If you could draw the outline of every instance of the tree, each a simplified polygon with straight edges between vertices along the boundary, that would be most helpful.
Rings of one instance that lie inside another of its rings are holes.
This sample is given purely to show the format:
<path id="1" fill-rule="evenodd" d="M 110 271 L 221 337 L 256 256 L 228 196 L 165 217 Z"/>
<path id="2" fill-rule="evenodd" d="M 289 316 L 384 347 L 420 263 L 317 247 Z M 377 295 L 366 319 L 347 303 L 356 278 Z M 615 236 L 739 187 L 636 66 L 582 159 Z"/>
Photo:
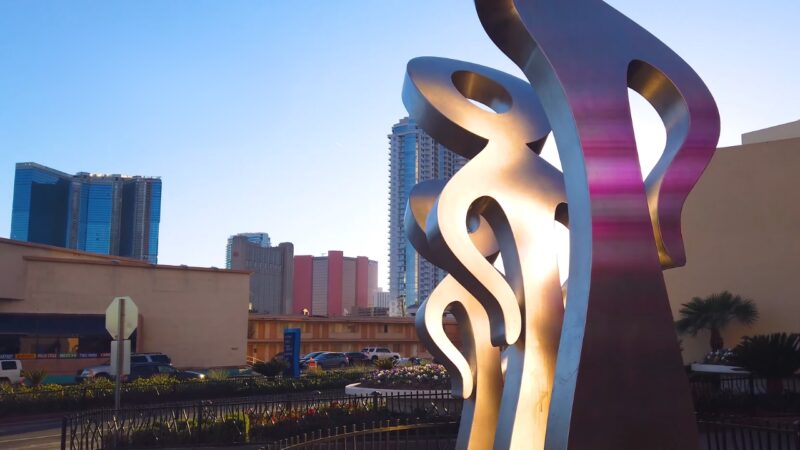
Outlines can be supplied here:
<path id="1" fill-rule="evenodd" d="M 689 334 L 695 337 L 698 332 L 706 330 L 710 331 L 710 344 L 712 351 L 717 351 L 723 348 L 723 340 L 720 332 L 733 321 L 746 325 L 751 325 L 758 319 L 759 315 L 756 307 L 752 300 L 743 298 L 726 291 L 703 298 L 695 297 L 689 302 L 683 304 L 679 313 L 681 317 L 676 323 L 677 331 L 681 334 Z"/>
<path id="2" fill-rule="evenodd" d="M 406 317 L 406 313 L 405 294 L 400 294 L 396 299 L 400 313 L 401 317 Z"/>
<path id="3" fill-rule="evenodd" d="M 742 341 L 734 350 L 734 359 L 737 364 L 757 375 L 767 378 L 776 378 L 791 377 L 796 371 L 800 370 L 800 334 L 774 333 L 767 335 L 758 335 L 750 337 L 744 337 Z"/>

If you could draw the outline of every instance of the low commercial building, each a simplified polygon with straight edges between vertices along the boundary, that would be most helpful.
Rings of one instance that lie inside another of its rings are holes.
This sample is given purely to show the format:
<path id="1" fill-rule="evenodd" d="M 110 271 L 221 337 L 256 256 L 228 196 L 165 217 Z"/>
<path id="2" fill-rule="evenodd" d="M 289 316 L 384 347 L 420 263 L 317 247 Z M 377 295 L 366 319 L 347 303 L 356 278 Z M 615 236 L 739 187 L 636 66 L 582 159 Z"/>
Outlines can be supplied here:
<path id="1" fill-rule="evenodd" d="M 798 175 L 800 168 L 800 121 L 743 135 L 744 145 L 718 149 L 704 174 L 688 198 L 683 210 L 682 227 L 687 259 L 686 266 L 665 271 L 665 278 L 675 319 L 679 318 L 680 306 L 695 297 L 703 297 L 726 290 L 753 300 L 761 314 L 758 321 L 750 327 L 733 324 L 723 331 L 725 347 L 735 346 L 743 336 L 780 332 L 800 332 L 800 303 L 797 299 L 796 270 L 800 265 L 800 208 L 797 201 Z M 708 333 L 701 333 L 697 337 L 681 336 L 685 362 L 699 361 L 710 350 Z"/>
<path id="2" fill-rule="evenodd" d="M 404 357 L 414 356 L 429 357 L 428 351 L 420 342 L 417 336 L 413 318 L 373 317 L 315 317 L 277 316 L 257 314 L 251 314 L 249 319 L 247 353 L 249 358 L 261 361 L 268 360 L 283 350 L 283 334 L 285 328 L 301 328 L 301 354 L 316 351 L 335 351 L 339 352 L 358 351 L 366 347 L 384 347 L 399 353 Z M 460 340 L 457 323 L 453 320 L 445 319 L 445 331 L 455 345 L 460 346 Z"/>
<path id="3" fill-rule="evenodd" d="M 110 338 L 105 328 L 105 311 L 114 296 L 130 296 L 138 306 L 139 318 L 134 347 L 139 352 L 166 352 L 177 367 L 216 367 L 244 365 L 247 334 L 247 311 L 249 299 L 249 272 L 151 264 L 146 262 L 0 238 L 0 354 L 22 359 L 24 368 L 44 368 L 50 373 L 74 373 L 78 368 L 101 363 L 108 359 Z"/>

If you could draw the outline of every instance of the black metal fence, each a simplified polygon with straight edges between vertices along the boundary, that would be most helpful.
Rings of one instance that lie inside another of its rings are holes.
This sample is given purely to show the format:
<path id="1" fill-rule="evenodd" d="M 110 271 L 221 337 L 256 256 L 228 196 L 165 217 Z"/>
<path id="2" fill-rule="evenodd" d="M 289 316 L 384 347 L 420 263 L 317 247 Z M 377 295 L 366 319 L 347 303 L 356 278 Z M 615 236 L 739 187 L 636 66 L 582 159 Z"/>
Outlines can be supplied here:
<path id="1" fill-rule="evenodd" d="M 455 448 L 457 434 L 459 425 L 457 421 L 419 423 L 421 422 L 405 419 L 397 419 L 380 422 L 374 422 L 314 431 L 290 438 L 277 441 L 262 448 L 262 450 L 345 450 L 349 449 L 370 450 L 451 450 Z"/>
<path id="2" fill-rule="evenodd" d="M 277 440 L 317 430 L 397 419 L 414 419 L 420 421 L 454 421 L 460 417 L 462 402 L 451 397 L 448 393 L 438 394 L 411 394 L 348 396 L 319 395 L 312 398 L 275 400 L 271 401 L 257 400 L 242 402 L 200 402 L 119 410 L 100 410 L 65 416 L 62 427 L 62 449 L 150 448 L 199 445 L 232 445 L 270 443 Z"/>
<path id="3" fill-rule="evenodd" d="M 773 418 L 768 419 L 748 418 L 709 418 L 698 420 L 702 450 L 800 450 L 800 420 Z"/>
<path id="4" fill-rule="evenodd" d="M 771 380 L 748 375 L 735 376 L 723 375 L 693 374 L 690 379 L 693 399 L 696 411 L 701 414 L 738 413 L 754 415 L 763 413 L 800 414 L 800 377 L 791 377 Z"/>

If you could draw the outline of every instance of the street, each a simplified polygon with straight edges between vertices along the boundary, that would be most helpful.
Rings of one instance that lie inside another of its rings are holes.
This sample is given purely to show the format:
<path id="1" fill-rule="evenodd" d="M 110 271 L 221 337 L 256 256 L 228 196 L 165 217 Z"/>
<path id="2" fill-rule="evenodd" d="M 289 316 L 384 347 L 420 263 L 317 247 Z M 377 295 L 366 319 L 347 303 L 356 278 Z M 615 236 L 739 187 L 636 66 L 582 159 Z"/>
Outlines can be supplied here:
<path id="1" fill-rule="evenodd" d="M 0 449 L 60 449 L 61 427 L 62 420 L 60 416 L 55 417 L 51 416 L 46 418 L 38 417 L 33 417 L 22 420 L 16 420 L 12 422 L 0 422 Z"/>

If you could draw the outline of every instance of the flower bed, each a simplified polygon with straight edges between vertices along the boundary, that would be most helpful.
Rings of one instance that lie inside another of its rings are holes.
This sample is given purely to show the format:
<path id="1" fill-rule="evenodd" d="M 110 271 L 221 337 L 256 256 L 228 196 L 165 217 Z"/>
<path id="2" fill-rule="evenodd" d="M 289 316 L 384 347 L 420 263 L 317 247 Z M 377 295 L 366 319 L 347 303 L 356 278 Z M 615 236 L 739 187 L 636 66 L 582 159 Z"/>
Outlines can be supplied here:
<path id="1" fill-rule="evenodd" d="M 443 366 L 436 364 L 430 364 L 426 365 L 397 367 L 391 369 L 374 371 L 363 376 L 360 381 L 360 387 L 387 389 L 441 390 L 445 390 L 450 389 L 451 385 L 450 377 L 446 370 Z"/>

